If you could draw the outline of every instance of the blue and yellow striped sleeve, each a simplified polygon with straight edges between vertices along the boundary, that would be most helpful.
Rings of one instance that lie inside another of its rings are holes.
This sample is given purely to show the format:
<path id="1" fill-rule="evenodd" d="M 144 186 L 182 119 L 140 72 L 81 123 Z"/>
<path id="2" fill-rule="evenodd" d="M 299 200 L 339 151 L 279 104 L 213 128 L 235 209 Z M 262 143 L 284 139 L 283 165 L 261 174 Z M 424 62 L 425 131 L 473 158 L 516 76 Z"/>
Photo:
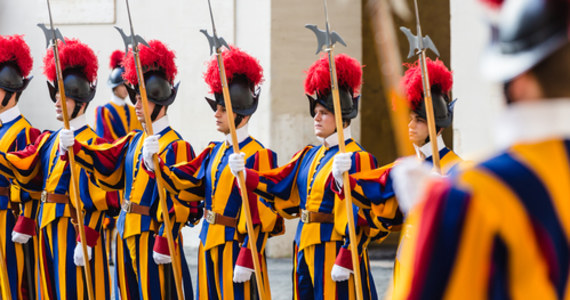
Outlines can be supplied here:
<path id="1" fill-rule="evenodd" d="M 175 194 L 168 192 L 166 194 L 168 213 L 173 226 L 172 231 L 175 238 L 177 237 L 180 230 L 189 219 L 191 219 L 192 214 L 197 214 L 198 202 L 204 197 L 187 193 L 188 194 Z M 190 144 L 183 140 L 177 140 L 168 145 L 159 155 L 161 160 L 166 168 L 181 163 L 191 161 L 196 157 Z M 160 224 L 158 235 L 162 236 L 166 236 L 163 219 L 163 215 L 161 206 L 158 206 L 157 211 L 157 219 Z M 170 179 L 163 176 L 163 182 L 169 181 Z"/>
<path id="2" fill-rule="evenodd" d="M 177 195 L 182 199 L 194 199 L 196 195 L 201 196 L 203 195 L 203 178 L 199 175 L 202 170 L 205 169 L 209 161 L 210 155 L 215 145 L 214 143 L 210 143 L 207 148 L 202 151 L 197 157 L 192 156 L 192 158 L 185 160 L 179 160 L 172 164 L 164 163 L 164 160 L 160 159 L 160 165 L 161 175 L 164 180 L 165 186 L 169 193 Z M 148 175 L 154 176 L 151 171 Z"/>
<path id="3" fill-rule="evenodd" d="M 259 172 L 251 169 L 247 169 L 246 185 L 248 189 L 259 195 L 267 205 L 269 205 L 281 215 L 286 218 L 296 218 L 299 211 L 300 199 L 296 181 L 302 160 L 307 151 L 313 147 L 308 146 L 293 156 L 293 157 L 288 163 L 280 167 L 271 170 Z"/>
<path id="4" fill-rule="evenodd" d="M 40 150 L 46 142 L 50 136 L 52 132 L 45 132 L 36 139 L 35 143 L 29 145 L 21 151 L 6 153 L 0 153 L 0 174 L 6 177 L 17 181 L 18 185 L 27 190 L 34 191 L 41 191 L 43 184 L 41 173 L 40 154 Z"/>
<path id="5" fill-rule="evenodd" d="M 75 141 L 74 150 L 76 161 L 80 166 L 90 174 L 101 188 L 107 191 L 112 191 L 119 190 L 124 188 L 124 171 L 125 165 L 124 160 L 129 144 L 131 140 L 137 132 L 131 132 L 126 136 L 111 143 L 106 143 L 101 140 L 94 143 Z"/>

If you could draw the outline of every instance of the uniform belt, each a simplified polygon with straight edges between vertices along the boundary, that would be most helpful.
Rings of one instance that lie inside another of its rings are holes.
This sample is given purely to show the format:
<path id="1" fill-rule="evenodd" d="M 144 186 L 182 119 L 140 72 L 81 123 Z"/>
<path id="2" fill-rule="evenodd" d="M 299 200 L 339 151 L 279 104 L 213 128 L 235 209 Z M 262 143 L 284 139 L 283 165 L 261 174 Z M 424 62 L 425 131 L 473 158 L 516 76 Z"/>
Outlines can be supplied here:
<path id="1" fill-rule="evenodd" d="M 57 194 L 49 193 L 45 190 L 41 192 L 40 202 L 45 203 L 67 204 L 71 204 L 69 196 L 62 194 Z M 77 223 L 77 216 L 75 208 L 71 207 L 69 211 L 70 213 L 71 218 L 74 225 Z"/>
<path id="2" fill-rule="evenodd" d="M 10 187 L 0 187 L 0 196 L 4 196 L 9 197 L 10 195 Z"/>
<path id="3" fill-rule="evenodd" d="M 51 203 L 66 204 L 70 204 L 70 200 L 68 195 L 48 193 L 46 190 L 42 191 L 40 200 L 44 203 Z"/>
<path id="4" fill-rule="evenodd" d="M 216 224 L 223 225 L 223 226 L 236 228 L 237 226 L 237 218 L 228 217 L 218 213 L 209 210 L 205 210 L 205 219 L 208 223 L 212 224 Z"/>
<path id="5" fill-rule="evenodd" d="M 127 200 L 125 200 L 121 206 L 123 211 L 127 213 L 134 213 L 147 216 L 150 216 L 150 207 L 137 204 Z"/>
<path id="6" fill-rule="evenodd" d="M 301 210 L 301 221 L 304 223 L 334 223 L 334 215 L 329 213 L 313 212 L 314 211 Z"/>

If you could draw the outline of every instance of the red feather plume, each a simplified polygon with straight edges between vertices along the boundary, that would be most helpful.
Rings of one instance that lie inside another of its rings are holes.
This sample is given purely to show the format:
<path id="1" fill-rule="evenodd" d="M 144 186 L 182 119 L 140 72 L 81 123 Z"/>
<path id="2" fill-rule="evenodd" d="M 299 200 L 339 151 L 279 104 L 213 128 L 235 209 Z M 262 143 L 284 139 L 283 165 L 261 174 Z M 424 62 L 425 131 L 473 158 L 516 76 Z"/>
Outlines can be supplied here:
<path id="1" fill-rule="evenodd" d="M 421 72 L 421 68 L 416 60 L 416 62 L 412 64 L 404 64 L 408 69 L 405 73 L 401 81 L 402 87 L 406 94 L 410 107 L 413 109 L 417 107 L 423 99 L 423 89 Z M 452 72 L 445 66 L 443 62 L 438 59 L 434 61 L 427 57 L 427 67 L 431 86 L 439 85 L 443 93 L 446 94 L 450 92 L 453 84 Z"/>
<path id="2" fill-rule="evenodd" d="M 32 69 L 33 65 L 33 60 L 30 53 L 30 49 L 24 40 L 22 35 L 14 35 L 12 36 L 0 36 L 0 64 L 11 61 L 15 62 L 20 70 L 22 77 L 27 77 Z"/>
<path id="3" fill-rule="evenodd" d="M 505 0 L 480 0 L 480 1 L 482 4 L 487 6 L 493 9 L 498 9 L 503 5 L 504 1 Z"/>
<path id="4" fill-rule="evenodd" d="M 69 68 L 81 68 L 81 71 L 86 77 L 89 82 L 93 82 L 97 79 L 98 61 L 96 55 L 90 47 L 76 39 L 71 39 L 65 38 L 65 45 L 62 41 L 58 40 L 58 44 L 59 56 L 62 70 L 64 71 Z M 53 48 L 49 48 L 43 60 L 43 72 L 50 81 L 54 82 L 57 76 L 56 72 Z"/>
<path id="5" fill-rule="evenodd" d="M 139 55 L 144 74 L 149 71 L 159 71 L 164 73 L 168 81 L 172 83 L 177 73 L 177 68 L 174 61 L 176 56 L 174 52 L 161 42 L 157 40 L 152 40 L 147 43 L 150 47 L 140 44 Z M 138 82 L 135 63 L 132 48 L 123 61 L 123 66 L 125 67 L 125 71 L 123 74 L 123 78 L 131 84 L 135 86 Z"/>
<path id="6" fill-rule="evenodd" d="M 362 66 L 357 60 L 345 54 L 340 54 L 335 57 L 335 60 L 338 83 L 339 87 L 349 88 L 355 95 L 359 94 L 362 83 Z M 322 55 L 306 72 L 307 76 L 305 80 L 305 93 L 312 95 L 317 92 L 324 94 L 330 92 L 331 86 L 328 57 L 326 55 Z"/>
<path id="7" fill-rule="evenodd" d="M 116 51 L 113 51 L 110 57 L 110 62 L 109 67 L 112 69 L 114 69 L 121 66 L 122 64 L 123 59 L 125 56 L 125 55 L 124 51 L 118 50 L 114 50 Z"/>
<path id="8" fill-rule="evenodd" d="M 230 46 L 230 50 L 224 51 L 222 53 L 226 75 L 229 84 L 234 76 L 239 74 L 247 76 L 245 77 L 256 86 L 262 82 L 263 76 L 263 70 L 258 60 L 235 46 Z M 216 58 L 214 58 L 208 62 L 207 70 L 204 74 L 205 82 L 209 85 L 211 93 L 222 93 L 222 89 L 218 67 Z"/>

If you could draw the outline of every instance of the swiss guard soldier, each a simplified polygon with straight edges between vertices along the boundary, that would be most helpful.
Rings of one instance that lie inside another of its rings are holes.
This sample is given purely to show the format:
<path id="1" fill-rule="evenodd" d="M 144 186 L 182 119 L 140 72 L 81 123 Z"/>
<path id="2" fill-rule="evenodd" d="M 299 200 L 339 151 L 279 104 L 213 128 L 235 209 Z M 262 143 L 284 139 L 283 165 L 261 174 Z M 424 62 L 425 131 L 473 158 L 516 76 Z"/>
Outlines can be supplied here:
<path id="1" fill-rule="evenodd" d="M 117 242 L 117 254 L 116 269 L 121 299 L 165 299 L 169 288 L 174 291 L 174 280 L 168 280 L 168 276 L 173 276 L 171 271 L 166 272 L 165 265 L 171 262 L 168 250 L 165 227 L 162 221 L 162 213 L 158 205 L 159 199 L 155 177 L 144 170 L 142 164 L 143 142 L 147 136 L 145 132 L 136 130 L 110 144 L 91 145 L 73 137 L 66 131 L 61 133 L 61 141 L 65 146 L 74 146 L 77 162 L 104 188 L 110 190 L 124 190 L 122 208 L 116 224 L 122 241 Z M 154 135 L 150 137 L 156 141 L 153 145 L 158 147 L 154 152 L 159 154 L 161 161 L 168 166 L 192 160 L 195 156 L 192 148 L 180 135 L 170 127 L 167 110 L 176 98 L 178 86 L 173 84 L 177 69 L 174 60 L 176 55 L 159 40 L 148 41 L 149 47 L 139 44 L 139 55 L 143 70 L 152 123 L 142 126 L 153 126 Z M 187 221 L 195 222 L 200 216 L 196 202 L 186 202 L 194 199 L 184 195 L 178 196 L 168 193 L 167 198 L 173 233 L 179 248 L 185 298 L 192 299 L 193 295 L 191 281 L 182 246 L 182 240 L 178 238 L 181 229 Z M 124 61 L 125 71 L 123 76 L 128 83 L 129 98 L 135 104 L 136 116 L 140 122 L 144 124 L 144 115 L 137 78 L 136 68 L 131 49 Z"/>
<path id="2" fill-rule="evenodd" d="M 120 50 L 115 50 L 110 57 L 110 67 L 112 70 L 107 81 L 107 85 L 112 91 L 111 101 L 102 106 L 97 107 L 95 118 L 95 132 L 101 137 L 109 141 L 113 141 L 124 136 L 131 131 L 142 128 L 139 121 L 136 116 L 134 107 L 128 104 L 125 100 L 128 96 L 128 92 L 123 78 L 124 68 L 122 64 L 125 53 Z M 111 245 L 114 237 L 113 232 L 115 228 L 115 219 L 106 215 L 103 223 L 105 247 L 110 264 L 112 264 Z M 119 197 L 123 194 L 119 191 L 114 193 Z"/>
<path id="3" fill-rule="evenodd" d="M 353 299 L 355 286 L 351 274 L 352 270 L 347 229 L 346 206 L 337 195 L 329 190 L 333 158 L 338 152 L 338 137 L 336 132 L 328 62 L 327 57 L 323 56 L 309 68 L 305 82 L 305 91 L 309 100 L 309 111 L 314 121 L 315 136 L 323 143 L 318 146 L 309 145 L 300 151 L 284 166 L 268 171 L 258 171 L 248 167 L 240 154 L 230 154 L 230 164 L 233 174 L 245 170 L 248 190 L 257 193 L 285 218 L 300 217 L 294 242 L 294 270 L 293 291 L 294 299 Z M 351 120 L 357 116 L 359 95 L 362 79 L 362 70 L 359 62 L 343 53 L 335 57 L 346 146 L 346 151 L 355 152 L 353 156 L 354 162 L 350 173 L 376 168 L 376 159 L 351 138 L 350 126 Z M 362 282 L 358 283 L 363 290 L 365 299 L 376 299 L 377 295 L 370 271 L 366 247 L 370 239 L 367 235 L 375 235 L 376 229 L 372 230 L 366 225 L 366 214 L 355 206 L 355 215 L 360 226 L 357 227 L 358 247 L 360 251 Z"/>
<path id="4" fill-rule="evenodd" d="M 24 189 L 41 192 L 41 205 L 39 209 L 39 259 L 42 294 L 49 299 L 76 299 L 86 297 L 87 290 L 81 268 L 76 268 L 85 264 L 78 233 L 75 226 L 84 226 L 93 280 L 93 285 L 96 299 L 106 299 L 110 298 L 109 271 L 105 251 L 100 235 L 103 212 L 118 203 L 108 203 L 106 192 L 100 189 L 89 177 L 86 173 L 78 168 L 80 195 L 72 195 L 70 187 L 70 164 L 60 158 L 60 152 L 65 151 L 57 138 L 58 132 L 45 131 L 33 143 L 20 151 L 0 154 L 0 173 L 5 176 L 16 179 L 18 184 Z M 98 64 L 94 52 L 86 45 L 75 39 L 66 39 L 64 43 L 58 40 L 60 61 L 62 69 L 67 103 L 62 103 L 59 95 L 53 50 L 50 48 L 44 58 L 44 73 L 48 80 L 48 85 L 51 99 L 54 103 L 58 121 L 63 121 L 61 105 L 67 105 L 72 130 L 68 131 L 78 139 L 86 143 L 94 143 L 97 138 L 96 133 L 86 124 L 85 110 L 95 94 L 95 86 Z M 85 224 L 78 224 L 72 201 L 75 197 L 80 197 L 83 208 Z M 32 224 L 25 224 L 24 228 L 33 228 L 33 223 L 28 220 Z"/>
<path id="5" fill-rule="evenodd" d="M 409 239 L 411 251 L 404 253 L 402 260 L 402 284 L 397 284 L 393 299 L 467 299 L 524 299 L 569 299 L 570 247 L 570 209 L 568 200 L 570 196 L 570 125 L 567 118 L 570 113 L 570 88 L 568 84 L 570 59 L 569 27 L 570 3 L 565 0 L 507 0 L 502 1 L 484 1 L 491 4 L 497 23 L 492 23 L 492 42 L 482 58 L 485 76 L 503 83 L 507 107 L 496 128 L 499 145 L 503 150 L 489 159 L 463 170 L 452 178 L 434 179 L 427 184 L 425 199 L 412 209 L 407 221 L 418 228 Z"/>
<path id="6" fill-rule="evenodd" d="M 387 230 L 393 231 L 400 229 L 403 221 L 403 213 L 407 212 L 406 202 L 401 207 L 397 201 L 402 201 L 400 195 L 395 199 L 394 182 L 409 186 L 408 193 L 418 194 L 421 188 L 417 185 L 418 181 L 410 178 L 415 174 L 399 173 L 406 176 L 394 176 L 399 172 L 391 173 L 392 168 L 398 161 L 379 168 L 350 175 L 351 187 L 356 199 L 355 203 L 364 208 L 372 209 L 374 220 Z M 437 143 L 439 151 L 441 168 L 444 175 L 454 171 L 462 160 L 450 149 L 446 147 L 441 136 L 442 131 L 452 125 L 454 101 L 450 101 L 449 94 L 452 88 L 453 81 L 452 74 L 440 60 L 433 61 L 427 58 L 427 70 L 430 80 L 436 127 L 436 131 L 438 135 Z M 408 105 L 410 109 L 409 137 L 416 151 L 417 158 L 431 166 L 433 164 L 431 143 L 428 131 L 422 81 L 421 67 L 417 64 L 406 64 L 409 68 L 400 82 L 407 97 Z M 338 174 L 337 181 L 342 182 L 342 173 L 351 168 L 350 153 L 337 155 L 334 159 L 333 166 L 333 175 Z M 404 226 L 396 258 L 394 269 L 394 283 L 398 284 L 400 273 L 400 258 L 407 238 L 410 234 L 409 226 Z M 332 189 L 338 193 L 342 193 L 342 189 L 338 189 L 333 184 Z"/>
<path id="7" fill-rule="evenodd" d="M 39 204 L 39 193 L 29 193 L 23 190 L 6 177 L 0 175 L 0 222 L 2 229 L 0 236 L 0 246 L 5 256 L 11 295 L 8 295 L 7 290 L 2 288 L 0 292 L 1 298 L 8 299 L 38 298 L 39 292 L 35 287 L 38 274 L 36 266 L 37 236 L 36 227 L 37 208 Z M 7 152 L 21 150 L 34 141 L 40 133 L 37 129 L 32 128 L 30 124 L 21 114 L 18 107 L 19 98 L 31 79 L 30 73 L 33 63 L 29 48 L 21 35 L 0 36 L 0 151 Z M 4 272 L 0 272 L 1 277 Z"/>
<path id="8" fill-rule="evenodd" d="M 128 104 L 125 100 L 128 96 L 128 92 L 123 78 L 124 68 L 122 64 L 125 53 L 119 50 L 115 50 L 110 57 L 110 67 L 112 70 L 107 81 L 108 86 L 112 91 L 111 101 L 102 106 L 97 107 L 95 116 L 96 122 L 96 132 L 99 136 L 108 140 L 113 141 L 124 136 L 131 131 L 137 129 L 142 129 L 139 121 L 136 116 L 134 107 Z"/>
<path id="9" fill-rule="evenodd" d="M 221 299 L 255 299 L 257 291 L 255 283 L 249 282 L 254 268 L 249 246 L 241 195 L 233 174 L 228 165 L 228 158 L 233 152 L 230 132 L 216 58 L 209 62 L 204 78 L 215 98 L 205 98 L 214 112 L 217 130 L 225 135 L 224 141 L 211 143 L 195 160 L 169 167 L 161 165 L 163 177 L 168 178 L 166 185 L 169 191 L 174 194 L 189 192 L 204 197 L 204 220 L 200 235 L 200 242 L 198 258 L 198 278 L 197 299 L 217 299 L 221 294 Z M 234 115 L 236 131 L 240 150 L 244 155 L 248 167 L 261 171 L 269 170 L 276 167 L 277 158 L 274 152 L 266 148 L 248 133 L 248 122 L 257 109 L 260 91 L 258 87 L 263 78 L 263 71 L 257 60 L 243 51 L 233 46 L 230 49 L 222 52 Z M 270 294 L 267 265 L 265 259 L 265 246 L 268 236 L 278 227 L 277 234 L 283 229 L 282 219 L 261 202 L 259 196 L 249 192 L 249 199 L 260 258 L 266 296 Z M 152 152 L 144 151 L 145 164 L 151 163 Z M 155 145 L 149 148 L 145 145 L 155 142 L 149 138 L 145 143 L 144 149 L 156 149 Z"/>
<path id="10" fill-rule="evenodd" d="M 437 143 L 441 165 L 442 173 L 446 174 L 460 159 L 454 152 L 445 145 L 441 134 L 445 128 L 451 126 L 453 119 L 453 110 L 456 100 L 450 101 L 449 94 L 451 90 L 453 82 L 452 75 L 443 62 L 438 59 L 435 62 L 427 57 L 427 71 L 429 75 L 433 105 L 437 137 Z M 432 148 L 429 138 L 425 104 L 422 84 L 421 67 L 417 63 L 410 65 L 401 81 L 406 94 L 410 109 L 409 136 L 418 157 L 432 164 Z"/>

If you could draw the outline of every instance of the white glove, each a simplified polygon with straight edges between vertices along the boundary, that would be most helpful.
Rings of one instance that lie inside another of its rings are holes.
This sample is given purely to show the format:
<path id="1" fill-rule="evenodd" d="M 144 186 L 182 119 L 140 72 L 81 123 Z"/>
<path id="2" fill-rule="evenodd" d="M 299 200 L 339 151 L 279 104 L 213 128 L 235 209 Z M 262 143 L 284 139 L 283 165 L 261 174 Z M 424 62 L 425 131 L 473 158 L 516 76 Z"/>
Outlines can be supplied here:
<path id="1" fill-rule="evenodd" d="M 73 146 L 75 141 L 75 139 L 74 134 L 72 129 L 66 129 L 64 128 L 60 130 L 59 137 L 59 153 L 60 155 L 64 155 L 68 150 L 68 148 Z"/>
<path id="2" fill-rule="evenodd" d="M 236 283 L 242 283 L 250 280 L 252 273 L 254 273 L 254 271 L 255 270 L 237 265 L 236 265 L 234 269 L 233 282 Z"/>
<path id="3" fill-rule="evenodd" d="M 81 242 L 78 242 L 74 250 L 74 261 L 75 265 L 81 267 L 85 265 L 82 246 Z M 88 246 L 87 247 L 88 259 L 91 260 L 92 256 L 92 248 Z"/>
<path id="4" fill-rule="evenodd" d="M 391 170 L 390 174 L 392 177 L 394 190 L 401 210 L 406 216 L 420 200 L 425 188 L 425 185 L 430 178 L 434 178 L 440 175 L 432 171 L 432 167 L 427 163 L 421 161 L 415 157 L 408 157 L 403 159 Z"/>
<path id="5" fill-rule="evenodd" d="M 338 265 L 334 264 L 332 269 L 331 272 L 331 276 L 332 280 L 336 282 L 340 282 L 348 280 L 353 272 L 352 270 L 342 267 Z"/>
<path id="6" fill-rule="evenodd" d="M 31 235 L 29 235 L 13 231 L 12 231 L 11 235 L 12 239 L 11 237 L 12 242 L 22 244 L 26 244 L 31 237 Z"/>
<path id="7" fill-rule="evenodd" d="M 153 258 L 154 262 L 158 265 L 164 264 L 168 264 L 172 261 L 170 256 L 153 251 Z"/>
<path id="8" fill-rule="evenodd" d="M 228 159 L 228 164 L 233 175 L 237 177 L 238 173 L 241 171 L 245 171 L 245 153 L 241 153 L 237 154 L 235 153 L 231 153 Z M 244 177 L 245 179 L 246 172 L 244 172 Z"/>
<path id="9" fill-rule="evenodd" d="M 147 169 L 154 172 L 154 168 L 153 155 L 159 152 L 159 136 L 157 135 L 153 135 L 146 138 L 145 139 L 143 143 L 142 154 L 143 156 L 143 160 Z"/>
<path id="10" fill-rule="evenodd" d="M 349 152 L 345 153 L 340 153 L 334 156 L 332 170 L 332 174 L 338 187 L 343 187 L 344 184 L 343 177 L 344 172 L 349 171 L 352 166 L 352 158 L 353 152 Z"/>

